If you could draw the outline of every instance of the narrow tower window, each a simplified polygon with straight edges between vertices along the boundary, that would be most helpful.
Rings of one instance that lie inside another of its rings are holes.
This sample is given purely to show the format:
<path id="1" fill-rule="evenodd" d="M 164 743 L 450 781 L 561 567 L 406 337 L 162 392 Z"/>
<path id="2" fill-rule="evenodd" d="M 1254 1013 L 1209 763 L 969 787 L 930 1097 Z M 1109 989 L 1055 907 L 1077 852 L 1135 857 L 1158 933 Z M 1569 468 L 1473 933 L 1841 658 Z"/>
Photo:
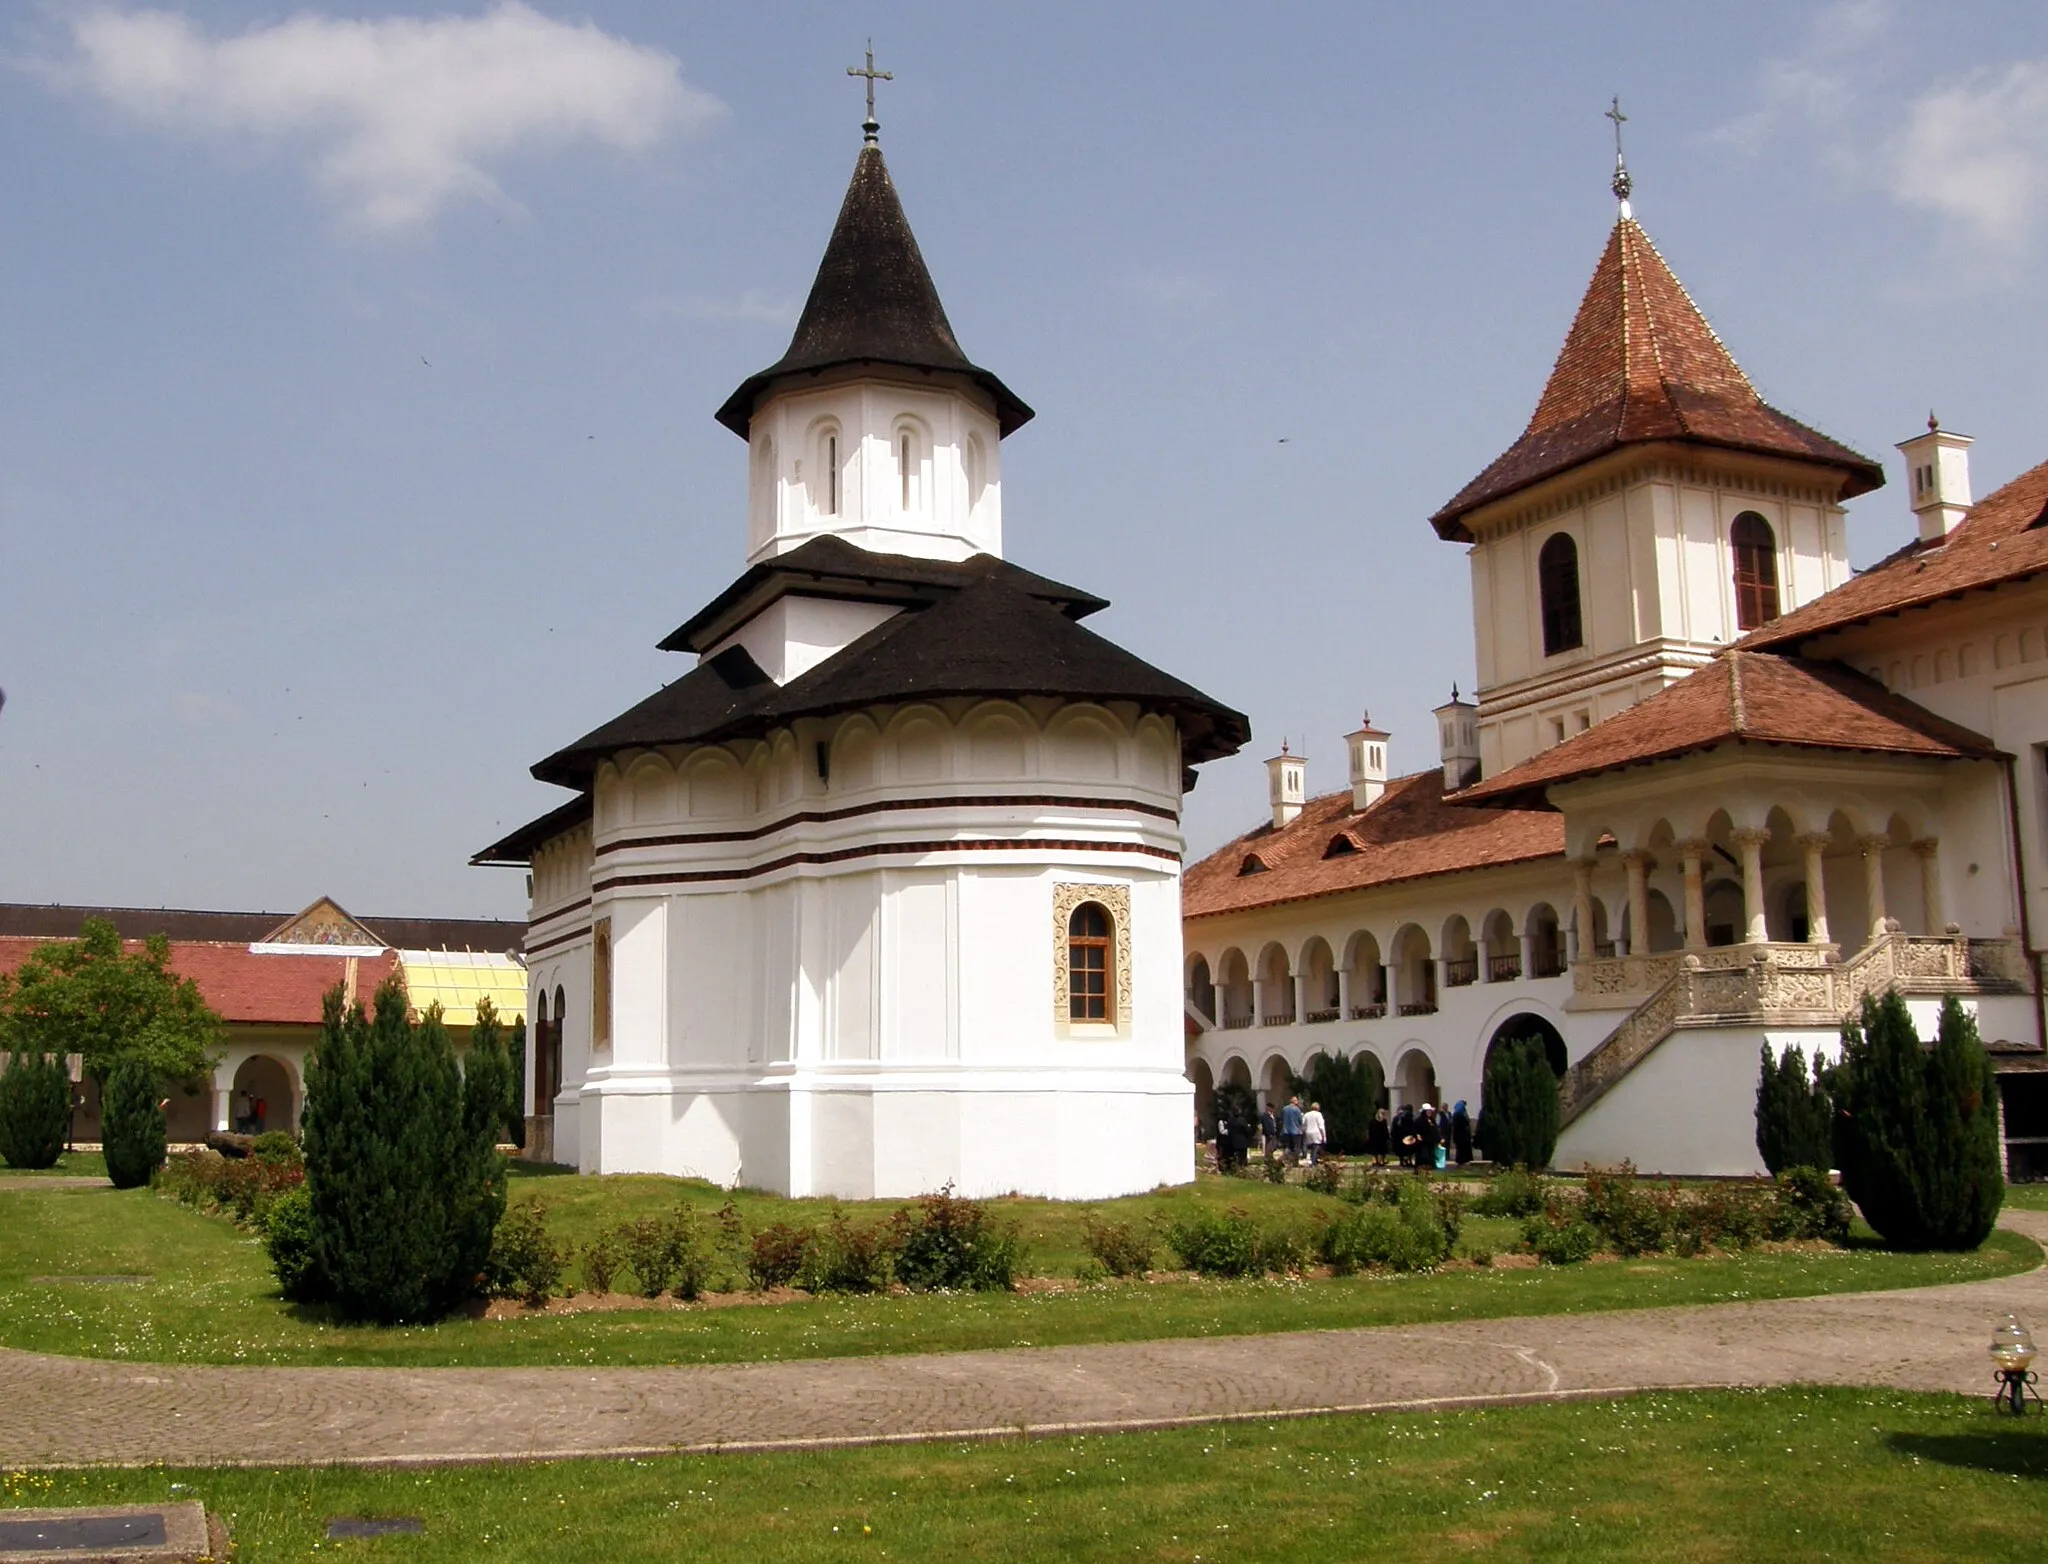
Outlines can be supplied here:
<path id="1" fill-rule="evenodd" d="M 1114 926 L 1107 911 L 1098 903 L 1088 902 L 1077 906 L 1070 918 L 1068 947 L 1070 1020 L 1107 1023 L 1115 1021 L 1109 984 Z"/>
<path id="2" fill-rule="evenodd" d="M 1738 626 L 1743 631 L 1753 630 L 1779 616 L 1774 533 L 1763 517 L 1754 512 L 1743 512 L 1736 518 L 1730 531 L 1734 557 L 1734 581 Z"/>
<path id="3" fill-rule="evenodd" d="M 1544 543 L 1539 556 L 1539 587 L 1545 656 L 1551 656 L 1583 645 L 1582 620 L 1577 545 L 1570 535 L 1558 532 Z"/>
<path id="4" fill-rule="evenodd" d="M 840 511 L 840 478 L 838 452 L 838 438 L 836 433 L 831 433 L 826 438 L 827 495 L 826 514 L 838 515 Z"/>
<path id="5" fill-rule="evenodd" d="M 899 436 L 899 460 L 901 499 L 901 509 L 906 512 L 910 511 L 912 504 L 912 479 L 911 475 L 912 443 L 911 436 L 906 432 Z"/>

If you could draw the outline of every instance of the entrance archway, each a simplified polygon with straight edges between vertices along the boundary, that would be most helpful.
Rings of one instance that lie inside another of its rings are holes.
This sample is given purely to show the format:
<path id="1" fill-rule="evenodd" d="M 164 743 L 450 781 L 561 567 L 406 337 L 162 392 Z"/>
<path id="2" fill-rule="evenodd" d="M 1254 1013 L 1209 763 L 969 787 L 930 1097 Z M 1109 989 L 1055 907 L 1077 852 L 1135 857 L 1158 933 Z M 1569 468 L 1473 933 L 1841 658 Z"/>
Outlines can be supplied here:
<path id="1" fill-rule="evenodd" d="M 290 1070 L 281 1062 L 271 1056 L 257 1055 L 244 1060 L 236 1071 L 230 1098 L 230 1126 L 239 1133 L 256 1134 L 272 1130 L 291 1131 L 297 1126 L 296 1104 Z"/>
<path id="2" fill-rule="evenodd" d="M 1196 1057 L 1190 1064 L 1188 1074 L 1194 1088 L 1195 1110 L 1198 1140 L 1213 1138 L 1215 1118 L 1215 1083 L 1212 1071 L 1205 1060 Z"/>
<path id="3" fill-rule="evenodd" d="M 1568 1068 L 1568 1057 L 1565 1042 L 1555 1025 L 1539 1014 L 1524 1012 L 1510 1016 L 1496 1028 L 1486 1047 L 1485 1063 L 1490 1063 L 1496 1049 L 1507 1041 L 1534 1038 L 1542 1043 L 1545 1057 L 1555 1075 L 1562 1079 Z"/>
<path id="4" fill-rule="evenodd" d="M 1410 1049 L 1397 1063 L 1393 1091 L 1398 1106 L 1419 1107 L 1426 1103 L 1434 1104 L 1437 1099 L 1437 1081 L 1432 1061 L 1422 1049 Z"/>

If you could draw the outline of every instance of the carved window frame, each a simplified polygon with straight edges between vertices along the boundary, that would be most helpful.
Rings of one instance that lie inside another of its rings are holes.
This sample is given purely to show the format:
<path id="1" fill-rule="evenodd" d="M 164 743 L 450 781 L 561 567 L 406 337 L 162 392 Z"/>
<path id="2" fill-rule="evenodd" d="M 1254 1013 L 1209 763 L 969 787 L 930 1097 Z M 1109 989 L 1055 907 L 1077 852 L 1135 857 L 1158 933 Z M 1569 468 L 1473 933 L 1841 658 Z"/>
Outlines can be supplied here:
<path id="1" fill-rule="evenodd" d="M 1129 885 L 1108 883 L 1063 883 L 1053 886 L 1052 911 L 1053 1012 L 1056 1035 L 1077 1038 L 1108 1038 L 1129 1036 L 1132 1007 L 1131 903 Z M 1075 909 L 1090 901 L 1101 906 L 1109 916 L 1111 924 L 1114 1020 L 1103 1022 L 1072 1020 L 1069 957 L 1069 928 Z"/>

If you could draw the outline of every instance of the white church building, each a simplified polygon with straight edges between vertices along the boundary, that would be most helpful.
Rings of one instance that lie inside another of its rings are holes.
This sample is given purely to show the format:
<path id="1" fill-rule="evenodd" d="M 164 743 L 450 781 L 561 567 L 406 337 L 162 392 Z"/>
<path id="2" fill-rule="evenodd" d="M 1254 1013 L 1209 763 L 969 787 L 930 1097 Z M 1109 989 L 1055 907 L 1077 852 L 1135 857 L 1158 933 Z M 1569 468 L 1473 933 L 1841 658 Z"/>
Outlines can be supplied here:
<path id="1" fill-rule="evenodd" d="M 1555 1162 L 1711 1175 L 1757 1171 L 1753 1111 L 1761 1045 L 1831 1053 L 1864 995 L 1897 986 L 1927 1037 L 1943 995 L 1961 995 L 1998 1060 L 2012 1167 L 2030 1172 L 2048 1141 L 2036 936 L 2048 913 L 2048 464 L 1971 504 L 1966 438 L 1935 425 L 1901 444 L 1915 529 L 1893 554 L 1858 574 L 1848 564 L 1846 503 L 1884 484 L 1879 465 L 1765 404 L 1634 219 L 1618 169 L 1619 216 L 1531 422 L 1516 442 L 1431 519 L 1440 538 L 1462 546 L 1470 573 L 1476 690 L 1437 709 L 1436 766 L 1390 776 L 1389 735 L 1367 721 L 1344 739 L 1348 786 L 1312 794 L 1300 755 L 1270 760 L 1270 816 L 1185 875 L 1188 1070 L 1204 1109 L 1225 1082 L 1273 1101 L 1322 1054 L 1374 1060 L 1392 1104 L 1480 1100 L 1488 1050 L 1507 1037 L 1541 1037 L 1561 1078 L 1565 1126 Z"/>
<path id="2" fill-rule="evenodd" d="M 681 677 L 532 768 L 573 796 L 476 858 L 531 868 L 529 1151 L 591 1172 L 656 1171 L 802 1194 L 900 1198 L 939 1188 L 1102 1198 L 1187 1180 L 1193 1174 L 1193 1088 L 1185 1073 L 1181 941 L 1181 797 L 1199 763 L 1236 752 L 1249 737 L 1245 719 L 1085 628 L 1103 600 L 1004 562 L 1001 445 L 1032 410 L 960 350 L 885 168 L 872 125 L 788 353 L 736 390 L 717 417 L 749 446 L 745 570 L 659 644 L 691 661 Z"/>

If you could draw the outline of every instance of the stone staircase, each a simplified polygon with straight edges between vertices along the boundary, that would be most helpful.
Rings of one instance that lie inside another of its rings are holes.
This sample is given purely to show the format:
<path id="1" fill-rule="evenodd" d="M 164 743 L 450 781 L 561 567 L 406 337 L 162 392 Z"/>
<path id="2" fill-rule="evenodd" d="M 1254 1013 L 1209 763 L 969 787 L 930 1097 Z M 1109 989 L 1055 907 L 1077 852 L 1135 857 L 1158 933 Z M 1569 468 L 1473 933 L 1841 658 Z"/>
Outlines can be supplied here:
<path id="1" fill-rule="evenodd" d="M 1682 1029 L 1742 1025 L 1835 1028 L 1860 1009 L 1864 997 L 1895 989 L 1906 995 L 2021 994 L 2031 989 L 2019 940 L 1972 939 L 1960 934 L 1926 936 L 1888 930 L 1847 961 L 1834 961 L 1831 947 L 1774 944 L 1730 947 L 1645 960 L 1673 962 L 1673 971 L 1611 1033 L 1569 1069 L 1560 1084 L 1561 1124 L 1569 1125 L 1674 1033 Z"/>

